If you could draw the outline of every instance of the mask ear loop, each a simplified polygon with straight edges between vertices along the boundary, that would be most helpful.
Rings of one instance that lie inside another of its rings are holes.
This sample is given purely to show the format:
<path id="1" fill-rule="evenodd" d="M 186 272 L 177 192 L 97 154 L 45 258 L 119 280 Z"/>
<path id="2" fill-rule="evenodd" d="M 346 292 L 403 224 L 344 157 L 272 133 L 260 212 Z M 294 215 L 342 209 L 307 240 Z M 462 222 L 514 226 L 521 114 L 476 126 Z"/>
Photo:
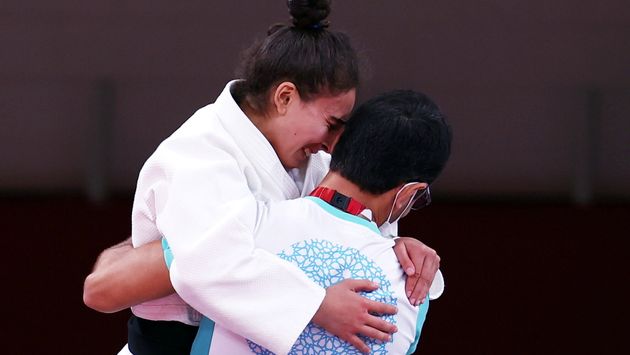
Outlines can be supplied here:
<path id="1" fill-rule="evenodd" d="M 398 198 L 400 193 L 408 186 L 410 186 L 414 184 L 417 184 L 417 182 L 412 182 L 404 185 L 397 193 L 395 197 L 394 201 L 390 210 L 390 212 L 386 221 L 392 224 L 398 221 L 407 209 L 409 209 L 414 199 L 415 194 L 410 198 L 408 203 L 406 207 L 402 211 L 400 215 L 396 220 L 392 221 L 390 221 L 391 218 Z"/>

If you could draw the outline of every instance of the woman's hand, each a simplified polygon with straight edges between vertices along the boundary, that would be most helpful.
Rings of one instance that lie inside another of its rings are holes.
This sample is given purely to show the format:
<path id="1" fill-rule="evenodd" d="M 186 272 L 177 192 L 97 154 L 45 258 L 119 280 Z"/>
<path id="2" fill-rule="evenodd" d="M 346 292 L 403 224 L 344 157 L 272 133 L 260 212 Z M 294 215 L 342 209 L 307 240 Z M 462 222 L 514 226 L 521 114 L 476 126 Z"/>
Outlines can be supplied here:
<path id="1" fill-rule="evenodd" d="M 417 306 L 418 304 L 423 303 L 426 298 L 432 283 L 440 264 L 440 258 L 435 251 L 416 239 L 405 237 L 399 237 L 395 241 L 394 251 L 403 269 L 407 275 L 405 290 L 410 303 Z"/>
<path id="2" fill-rule="evenodd" d="M 357 280 L 347 279 L 326 289 L 326 295 L 320 307 L 314 316 L 312 321 L 329 332 L 351 344 L 364 353 L 369 353 L 370 349 L 357 335 L 361 335 L 383 341 L 389 341 L 392 333 L 397 331 L 396 326 L 372 314 L 396 314 L 397 307 L 368 299 L 359 295 L 358 292 L 363 291 L 371 292 L 377 289 L 378 285 L 368 280 Z"/>

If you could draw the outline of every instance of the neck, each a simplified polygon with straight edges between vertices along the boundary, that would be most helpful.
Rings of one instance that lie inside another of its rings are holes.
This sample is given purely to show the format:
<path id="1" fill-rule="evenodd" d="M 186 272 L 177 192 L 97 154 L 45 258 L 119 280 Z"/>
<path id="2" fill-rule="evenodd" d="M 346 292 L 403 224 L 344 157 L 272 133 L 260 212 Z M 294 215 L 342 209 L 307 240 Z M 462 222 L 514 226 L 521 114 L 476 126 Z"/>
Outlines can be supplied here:
<path id="1" fill-rule="evenodd" d="M 262 113 L 255 109 L 248 103 L 245 98 L 239 106 L 243 112 L 251 122 L 266 139 L 272 147 L 276 155 L 285 169 L 293 168 L 284 164 L 286 163 L 281 158 L 277 146 L 273 143 L 278 141 L 278 131 L 282 131 L 278 127 L 275 117 Z"/>
<path id="2" fill-rule="evenodd" d="M 387 194 L 375 195 L 360 189 L 357 185 L 335 172 L 332 171 L 327 174 L 319 185 L 325 187 L 336 190 L 338 192 L 359 202 L 372 211 L 373 215 L 373 220 L 380 226 L 388 216 L 392 201 L 387 199 Z"/>
<path id="3" fill-rule="evenodd" d="M 267 138 L 268 121 L 265 116 L 259 113 L 251 107 L 248 103 L 246 99 L 243 99 L 239 106 L 243 112 L 260 132 Z"/>

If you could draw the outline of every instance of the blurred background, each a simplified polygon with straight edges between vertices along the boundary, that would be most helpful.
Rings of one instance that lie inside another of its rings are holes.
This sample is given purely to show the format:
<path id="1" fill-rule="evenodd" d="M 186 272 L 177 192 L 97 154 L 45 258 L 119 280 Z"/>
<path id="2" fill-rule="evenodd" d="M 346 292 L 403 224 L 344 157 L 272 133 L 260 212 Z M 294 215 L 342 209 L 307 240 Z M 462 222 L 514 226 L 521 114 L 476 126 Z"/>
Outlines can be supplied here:
<path id="1" fill-rule="evenodd" d="M 333 0 L 330 29 L 347 31 L 365 64 L 359 102 L 388 89 L 407 88 L 427 92 L 446 111 L 454 130 L 453 155 L 444 173 L 432 188 L 434 205 L 403 220 L 400 234 L 417 237 L 439 251 L 446 280 L 446 293 L 432 305 L 417 354 L 617 354 L 621 347 L 628 306 L 619 306 L 625 299 L 619 290 L 629 275 L 625 262 L 630 204 L 630 3 L 626 0 L 481 0 L 477 1 L 373 0 Z M 233 79 L 240 52 L 261 36 L 272 23 L 289 21 L 284 0 L 150 1 L 5 1 L 0 2 L 0 218 L 5 234 L 5 262 L 2 271 L 6 354 L 114 354 L 125 342 L 128 311 L 107 315 L 90 310 L 82 304 L 82 283 L 101 250 L 129 236 L 131 204 L 137 176 L 144 161 L 162 141 L 199 108 L 214 101 L 228 80 Z"/>

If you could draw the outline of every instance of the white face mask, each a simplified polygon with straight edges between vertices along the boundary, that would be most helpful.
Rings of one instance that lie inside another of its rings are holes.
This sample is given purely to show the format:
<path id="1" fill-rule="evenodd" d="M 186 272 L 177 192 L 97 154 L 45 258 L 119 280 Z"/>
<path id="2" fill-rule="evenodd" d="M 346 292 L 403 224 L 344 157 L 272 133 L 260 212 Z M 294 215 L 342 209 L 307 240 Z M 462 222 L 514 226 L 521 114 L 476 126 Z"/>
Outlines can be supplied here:
<path id="1" fill-rule="evenodd" d="M 412 183 L 408 183 L 403 186 L 397 193 L 394 200 L 388 216 L 384 223 L 378 228 L 383 236 L 395 236 L 397 233 L 397 224 L 398 220 L 408 213 L 408 211 L 411 207 L 413 199 L 413 195 L 410 199 L 408 204 L 401 214 L 397 218 L 392 221 L 391 219 L 396 205 L 397 200 L 401 191 L 406 187 L 417 183 L 412 181 Z"/>
<path id="2" fill-rule="evenodd" d="M 397 193 L 394 200 L 387 219 L 379 228 L 383 236 L 392 236 L 396 235 L 397 231 L 397 222 L 402 218 L 406 216 L 411 210 L 414 204 L 420 197 L 424 196 L 428 196 L 428 202 L 424 205 L 430 203 L 430 194 L 428 186 L 423 190 L 417 190 L 414 194 L 409 200 L 407 205 L 399 215 L 393 221 L 391 220 L 396 204 L 399 195 L 406 187 L 414 185 L 420 182 L 412 182 L 404 185 Z"/>
<path id="3" fill-rule="evenodd" d="M 380 226 L 378 228 L 382 236 L 388 237 L 392 237 L 397 236 L 397 225 L 396 223 L 392 224 L 390 222 L 386 221 Z"/>

